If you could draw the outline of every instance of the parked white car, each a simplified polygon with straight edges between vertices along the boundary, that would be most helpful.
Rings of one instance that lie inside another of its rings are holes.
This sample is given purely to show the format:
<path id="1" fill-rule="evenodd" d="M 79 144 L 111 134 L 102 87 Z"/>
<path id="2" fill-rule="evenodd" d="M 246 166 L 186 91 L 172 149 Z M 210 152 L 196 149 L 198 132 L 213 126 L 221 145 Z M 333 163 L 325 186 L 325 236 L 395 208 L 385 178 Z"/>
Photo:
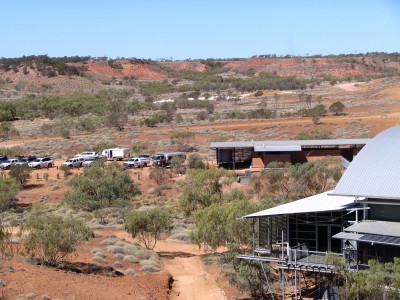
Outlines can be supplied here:
<path id="1" fill-rule="evenodd" d="M 27 158 L 19 158 L 17 163 L 14 165 L 29 165 L 27 164 L 31 161 Z"/>
<path id="2" fill-rule="evenodd" d="M 149 165 L 150 163 L 150 157 L 132 157 L 127 161 L 123 163 L 123 166 L 126 168 L 141 167 L 145 167 Z"/>
<path id="3" fill-rule="evenodd" d="M 81 159 L 74 157 L 75 158 L 71 158 L 66 161 L 61 165 L 63 165 L 67 166 L 71 168 L 75 167 L 77 168 L 81 167 L 81 166 L 83 162 Z"/>
<path id="4" fill-rule="evenodd" d="M 4 162 L 0 164 L 0 168 L 3 169 L 8 169 L 12 166 L 17 164 L 18 163 L 18 159 L 14 158 L 13 159 L 9 159 Z"/>
<path id="5" fill-rule="evenodd" d="M 29 163 L 28 164 L 29 167 L 36 168 L 49 168 L 53 167 L 54 163 L 51 157 L 45 157 L 43 158 L 38 158 L 35 160 Z"/>
<path id="6" fill-rule="evenodd" d="M 83 162 L 82 165 L 84 167 L 89 167 L 95 162 L 102 159 L 104 160 L 104 158 L 97 156 L 93 157 L 90 157 Z"/>
<path id="7" fill-rule="evenodd" d="M 83 159 L 84 161 L 88 159 L 89 158 L 93 157 L 97 157 L 99 156 L 97 152 L 89 151 L 85 151 L 87 152 L 83 152 L 76 155 L 73 157 Z"/>

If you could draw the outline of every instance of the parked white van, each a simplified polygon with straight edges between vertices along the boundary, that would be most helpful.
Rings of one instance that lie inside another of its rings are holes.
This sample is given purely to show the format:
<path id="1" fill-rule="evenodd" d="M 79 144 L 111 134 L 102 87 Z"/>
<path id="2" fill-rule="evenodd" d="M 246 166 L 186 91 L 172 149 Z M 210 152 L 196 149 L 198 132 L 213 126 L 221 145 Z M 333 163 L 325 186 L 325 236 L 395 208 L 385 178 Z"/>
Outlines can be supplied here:
<path id="1" fill-rule="evenodd" d="M 113 148 L 109 149 L 104 149 L 101 154 L 103 156 L 108 160 L 123 160 L 124 158 L 128 158 L 130 155 L 130 148 Z"/>

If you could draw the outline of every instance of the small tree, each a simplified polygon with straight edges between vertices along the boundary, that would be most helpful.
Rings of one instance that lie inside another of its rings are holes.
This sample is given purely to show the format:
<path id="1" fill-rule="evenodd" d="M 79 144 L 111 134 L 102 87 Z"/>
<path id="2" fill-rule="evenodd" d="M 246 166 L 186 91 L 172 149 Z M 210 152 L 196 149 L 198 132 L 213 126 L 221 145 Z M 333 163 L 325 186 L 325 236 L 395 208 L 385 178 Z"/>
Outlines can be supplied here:
<path id="1" fill-rule="evenodd" d="M 0 212 L 4 211 L 12 207 L 15 203 L 15 197 L 16 195 L 20 189 L 20 184 L 13 178 L 0 178 Z"/>
<path id="2" fill-rule="evenodd" d="M 188 161 L 188 167 L 194 169 L 192 168 L 199 169 L 205 169 L 205 165 L 203 161 L 203 159 L 199 154 L 195 153 L 190 155 L 189 154 Z"/>
<path id="3" fill-rule="evenodd" d="M 11 259 L 14 255 L 15 254 L 19 252 L 20 245 L 14 243 L 10 243 L 10 241 L 12 237 L 12 230 L 4 227 L 3 225 L 0 225 L 0 270 L 3 265 L 2 264 L 3 261 L 7 259 Z"/>
<path id="4" fill-rule="evenodd" d="M 313 96 L 312 94 L 306 94 L 305 98 L 306 104 L 308 107 L 311 107 L 311 104 Z"/>
<path id="5" fill-rule="evenodd" d="M 27 182 L 31 177 L 32 168 L 31 168 L 27 165 L 12 165 L 9 172 L 9 176 L 14 178 L 18 181 L 19 181 L 21 185 L 25 185 Z"/>
<path id="6" fill-rule="evenodd" d="M 275 281 L 278 279 L 274 272 L 271 272 L 271 268 L 268 263 L 263 270 L 261 261 L 260 263 L 256 261 L 240 259 L 236 257 L 238 253 L 236 249 L 230 249 L 230 253 L 229 251 L 226 258 L 228 262 L 229 262 L 233 269 L 232 271 L 228 269 L 226 272 L 227 277 L 230 283 L 238 287 L 242 291 L 248 291 L 254 299 L 270 299 L 267 297 L 268 291 L 269 286 L 266 286 L 265 275 L 266 271 L 271 281 Z"/>
<path id="7" fill-rule="evenodd" d="M 5 140 L 10 137 L 15 136 L 19 136 L 19 133 L 11 122 L 0 122 L 0 138 L 3 140 Z"/>
<path id="8" fill-rule="evenodd" d="M 329 111 L 334 113 L 335 116 L 337 116 L 342 113 L 345 107 L 345 105 L 341 102 L 336 102 L 329 106 Z"/>
<path id="9" fill-rule="evenodd" d="M 172 158 L 170 164 L 171 168 L 177 172 L 177 173 L 182 174 L 184 173 L 185 169 L 184 162 L 185 164 L 185 158 L 183 157 L 179 157 L 177 156 Z"/>
<path id="10" fill-rule="evenodd" d="M 186 215 L 192 214 L 195 210 L 204 208 L 209 206 L 213 203 L 220 203 L 223 199 L 223 193 L 222 189 L 224 186 L 228 186 L 234 181 L 235 173 L 224 169 L 190 169 L 187 174 L 185 180 L 179 181 L 178 184 L 182 190 L 182 194 L 180 201 L 181 206 Z"/>
<path id="11" fill-rule="evenodd" d="M 312 119 L 313 124 L 317 125 L 317 123 L 318 125 L 320 121 L 320 117 L 318 116 L 313 116 Z"/>
<path id="12" fill-rule="evenodd" d="M 70 254 L 76 251 L 76 245 L 79 240 L 87 240 L 93 236 L 93 232 L 81 221 L 72 219 L 63 219 L 60 217 L 52 215 L 42 215 L 41 213 L 33 212 L 28 218 L 26 223 L 22 226 L 21 230 L 27 230 L 29 234 L 25 241 L 24 245 L 27 252 L 31 255 L 42 260 L 49 265 L 53 265 L 65 258 Z"/>
<path id="13" fill-rule="evenodd" d="M 73 187 L 75 191 L 65 193 L 64 201 L 73 208 L 91 211 L 107 207 L 123 207 L 128 206 L 131 202 L 133 197 L 140 194 L 140 190 L 131 178 L 129 173 L 119 164 L 115 162 L 109 165 L 102 166 L 98 164 L 94 164 L 89 168 L 84 169 L 83 176 L 74 177 L 67 183 Z"/>
<path id="14" fill-rule="evenodd" d="M 214 251 L 220 246 L 224 246 L 230 243 L 238 246 L 239 247 L 245 247 L 251 244 L 252 223 L 245 219 L 237 220 L 240 217 L 258 210 L 259 206 L 253 203 L 249 202 L 243 192 L 235 189 L 228 193 L 225 194 L 226 200 L 231 202 L 223 205 L 215 203 L 210 206 L 203 209 L 200 209 L 194 212 L 194 221 L 196 228 L 191 235 L 192 240 L 199 244 L 204 243 L 211 247 Z"/>
<path id="15" fill-rule="evenodd" d="M 71 172 L 71 168 L 69 166 L 65 165 L 61 165 L 60 168 L 60 169 L 63 173 L 64 179 L 67 179 L 68 175 L 72 174 Z"/>
<path id="16" fill-rule="evenodd" d="M 190 144 L 190 143 L 194 138 L 196 133 L 191 131 L 178 131 L 180 132 L 173 133 L 170 137 L 171 143 L 177 146 L 179 152 L 180 151 L 187 152 L 193 149 L 192 148 Z"/>
<path id="17" fill-rule="evenodd" d="M 154 180 L 156 182 L 154 183 L 161 184 L 167 182 L 170 177 L 170 175 L 167 171 L 166 168 L 160 167 L 152 167 L 149 174 L 149 178 Z"/>
<path id="18" fill-rule="evenodd" d="M 131 234 L 133 238 L 137 237 L 140 243 L 144 245 L 146 249 L 153 249 L 160 238 L 161 233 L 164 231 L 170 231 L 172 224 L 172 218 L 170 214 L 164 210 L 157 207 L 158 208 L 151 209 L 144 211 L 133 211 L 127 215 L 127 220 L 125 226 L 126 231 Z"/>
<path id="19" fill-rule="evenodd" d="M 109 127 L 113 127 L 117 129 L 119 131 L 123 131 L 125 126 L 128 121 L 128 117 L 127 114 L 123 113 L 112 112 L 107 116 L 106 123 Z"/>
<path id="20" fill-rule="evenodd" d="M 147 145 L 146 145 L 142 143 L 137 143 L 135 144 L 131 147 L 132 154 L 133 153 L 138 155 L 141 154 L 148 149 Z"/>

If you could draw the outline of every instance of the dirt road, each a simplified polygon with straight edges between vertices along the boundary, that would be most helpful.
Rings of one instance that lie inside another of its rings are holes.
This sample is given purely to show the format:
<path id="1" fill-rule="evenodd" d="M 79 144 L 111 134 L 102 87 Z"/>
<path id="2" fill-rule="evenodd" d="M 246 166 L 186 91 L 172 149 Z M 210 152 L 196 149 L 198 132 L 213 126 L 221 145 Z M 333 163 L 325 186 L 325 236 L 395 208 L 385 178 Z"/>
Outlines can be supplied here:
<path id="1" fill-rule="evenodd" d="M 210 275 L 205 268 L 201 260 L 200 255 L 204 253 L 203 251 L 198 249 L 196 245 L 161 241 L 158 242 L 155 250 L 164 258 L 164 267 L 172 276 L 174 280 L 170 296 L 171 300 L 193 299 L 197 300 L 204 299 L 213 299 L 217 300 L 227 299 L 222 289 L 219 288 L 215 281 L 215 276 Z"/>

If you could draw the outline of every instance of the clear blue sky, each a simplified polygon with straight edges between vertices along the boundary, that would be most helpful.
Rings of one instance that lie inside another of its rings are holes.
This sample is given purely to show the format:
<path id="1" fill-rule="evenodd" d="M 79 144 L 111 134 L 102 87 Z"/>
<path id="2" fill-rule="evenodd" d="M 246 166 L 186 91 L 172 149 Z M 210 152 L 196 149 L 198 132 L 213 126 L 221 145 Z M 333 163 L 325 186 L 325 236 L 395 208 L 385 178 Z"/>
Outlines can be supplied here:
<path id="1" fill-rule="evenodd" d="M 23 55 L 33 55 L 46 54 L 50 56 L 86 56 L 131 57 L 156 59 L 171 57 L 175 59 L 247 57 L 260 54 L 299 55 L 381 52 L 400 52 L 400 0 L 317 0 L 313 1 L 291 0 L 249 0 L 245 1 L 227 0 L 169 0 L 147 0 L 135 1 L 111 0 L 107 1 L 99 0 L 14 0 L 1 2 L 0 33 L 0 57 L 19 57 Z"/>

